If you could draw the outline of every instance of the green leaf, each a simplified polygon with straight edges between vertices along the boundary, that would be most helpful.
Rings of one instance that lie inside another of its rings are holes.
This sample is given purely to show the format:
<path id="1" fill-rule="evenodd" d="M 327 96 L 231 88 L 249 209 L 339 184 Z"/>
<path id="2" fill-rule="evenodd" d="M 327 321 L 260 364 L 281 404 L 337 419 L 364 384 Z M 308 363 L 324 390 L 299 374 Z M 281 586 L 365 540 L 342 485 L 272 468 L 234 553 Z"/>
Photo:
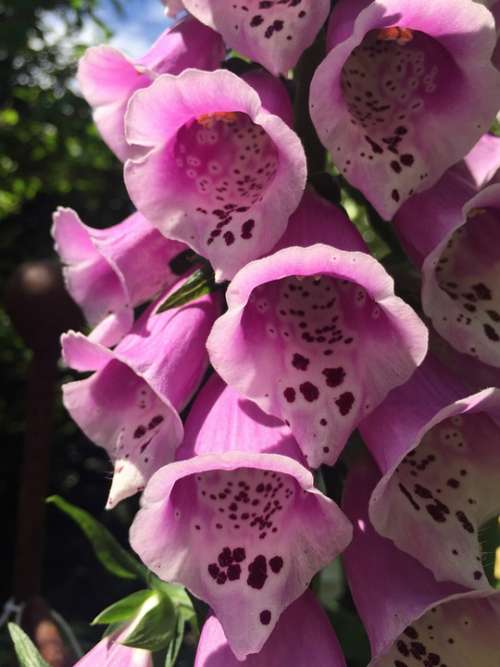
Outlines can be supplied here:
<path id="1" fill-rule="evenodd" d="M 195 271 L 184 283 L 181 287 L 168 297 L 158 309 L 156 313 L 161 313 L 167 310 L 184 305 L 204 295 L 212 292 L 215 288 L 214 274 L 209 268 L 203 268 Z"/>
<path id="2" fill-rule="evenodd" d="M 130 630 L 126 637 L 119 642 L 125 645 L 133 647 L 146 649 L 154 652 L 167 647 L 174 637 L 177 619 L 175 608 L 169 598 L 155 590 L 143 603 L 135 619 L 130 626 Z"/>
<path id="3" fill-rule="evenodd" d="M 100 612 L 92 622 L 92 625 L 105 624 L 110 624 L 128 620 L 135 616 L 143 604 L 150 596 L 155 595 L 150 589 L 137 591 L 114 603 Z"/>
<path id="4" fill-rule="evenodd" d="M 72 519 L 81 529 L 91 544 L 98 559 L 107 570 L 116 576 L 128 579 L 135 579 L 140 576 L 146 581 L 147 577 L 147 570 L 122 547 L 108 530 L 87 512 L 70 503 L 59 496 L 50 496 L 46 502 L 55 505 Z"/>
<path id="5" fill-rule="evenodd" d="M 9 623 L 8 628 L 11 638 L 14 644 L 15 651 L 19 662 L 20 667 L 50 667 L 46 661 L 41 656 L 32 641 L 20 627 L 14 623 Z"/>
<path id="6" fill-rule="evenodd" d="M 186 622 L 182 615 L 179 615 L 177 621 L 175 629 L 175 633 L 173 638 L 168 646 L 165 662 L 165 667 L 174 667 L 178 657 L 184 638 L 185 624 Z"/>

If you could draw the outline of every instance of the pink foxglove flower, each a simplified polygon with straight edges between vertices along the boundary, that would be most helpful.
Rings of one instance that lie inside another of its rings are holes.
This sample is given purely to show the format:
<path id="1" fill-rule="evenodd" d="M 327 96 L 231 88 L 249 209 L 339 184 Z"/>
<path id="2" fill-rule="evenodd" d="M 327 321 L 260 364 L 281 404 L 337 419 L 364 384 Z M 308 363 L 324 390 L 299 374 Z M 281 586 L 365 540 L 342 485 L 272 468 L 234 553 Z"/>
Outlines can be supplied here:
<path id="1" fill-rule="evenodd" d="M 280 108 L 283 97 L 282 84 L 277 80 L 271 85 L 267 79 L 262 100 L 252 86 L 228 71 L 204 72 L 190 68 L 178 76 L 162 75 L 149 87 L 136 93 L 129 104 L 125 124 L 128 141 L 142 149 L 141 156 L 128 161 L 125 167 L 125 180 L 130 195 L 137 208 L 168 237 L 183 241 L 212 262 L 218 280 L 230 279 L 247 262 L 270 251 L 285 231 L 289 217 L 298 205 L 305 186 L 306 164 L 303 148 L 297 136 L 281 118 L 268 110 L 275 88 Z"/>
<path id="2" fill-rule="evenodd" d="M 304 593 L 315 573 L 338 555 L 350 541 L 351 527 L 334 502 L 315 489 L 311 473 L 288 456 L 240 451 L 227 451 L 219 454 L 202 454 L 190 459 L 172 463 L 158 471 L 150 480 L 142 497 L 142 507 L 131 526 L 130 543 L 146 565 L 165 581 L 182 583 L 195 595 L 208 603 L 220 622 L 232 650 L 239 660 L 262 649 L 284 610 Z"/>
<path id="3" fill-rule="evenodd" d="M 228 46 L 247 57 L 260 63 L 275 75 L 285 74 L 294 67 L 302 53 L 313 41 L 328 16 L 330 8 L 330 0 L 294 0 L 267 2 L 260 2 L 256 0 L 234 2 L 230 0 L 183 0 L 184 7 L 199 20 L 220 33 Z"/>
<path id="4" fill-rule="evenodd" d="M 63 270 L 67 290 L 82 309 L 89 324 L 95 328 L 90 337 L 94 341 L 110 347 L 118 342 L 133 325 L 133 308 L 155 297 L 159 291 L 172 286 L 180 277 L 171 271 L 169 263 L 174 257 L 186 249 L 184 244 L 164 238 L 140 213 L 134 213 L 121 223 L 105 229 L 91 228 L 83 223 L 74 210 L 60 207 L 53 216 L 54 223 L 52 230 L 56 250 L 65 266 Z"/>
<path id="5" fill-rule="evenodd" d="M 70 332 L 62 337 L 63 353 L 67 365 L 79 371 L 95 371 L 89 378 L 63 385 L 63 401 L 72 418 L 92 441 L 106 449 L 114 465 L 114 474 L 107 505 L 109 509 L 125 498 L 142 490 L 149 477 L 160 467 L 173 460 L 175 451 L 183 436 L 183 427 L 178 412 L 184 408 L 199 385 L 207 366 L 205 340 L 218 312 L 217 301 L 214 296 L 206 296 L 187 305 L 158 314 L 156 310 L 163 299 L 149 308 L 136 323 L 131 331 L 112 351 L 78 333 Z"/>
<path id="6" fill-rule="evenodd" d="M 452 583 L 440 583 L 415 559 L 397 549 L 391 542 L 377 534 L 370 523 L 367 510 L 368 499 L 378 477 L 375 465 L 361 460 L 350 473 L 344 493 L 343 506 L 354 525 L 354 538 L 343 559 L 351 591 L 357 608 L 369 636 L 372 649 L 372 659 L 368 667 L 424 667 L 467 666 L 496 667 L 500 653 L 500 637 L 498 630 L 500 619 L 500 592 L 488 591 L 471 591 Z M 446 548 L 446 541 L 439 546 Z"/>
<path id="7" fill-rule="evenodd" d="M 428 359 L 406 385 L 391 393 L 380 407 L 361 424 L 361 433 L 383 474 L 370 500 L 370 518 L 377 531 L 394 542 L 397 547 L 412 555 L 433 572 L 437 580 L 454 582 L 470 588 L 489 589 L 482 565 L 480 531 L 483 524 L 500 513 L 500 389 L 487 389 L 470 396 L 462 390 L 458 381 L 432 359 Z"/>
<path id="8" fill-rule="evenodd" d="M 217 374 L 213 374 L 197 396 L 186 421 L 184 439 L 176 454 L 177 460 L 190 458 L 202 454 L 219 453 L 231 451 L 284 454 L 304 464 L 303 455 L 289 429 L 281 420 L 266 414 L 254 403 L 244 398 L 220 379 Z"/>
<path id="9" fill-rule="evenodd" d="M 283 667 L 290 665 L 297 667 L 345 667 L 345 660 L 328 618 L 310 591 L 306 591 L 302 596 L 289 606 L 280 618 L 275 629 L 261 651 L 256 655 L 250 655 L 241 662 L 235 658 L 221 625 L 215 616 L 210 617 L 204 625 L 199 642 L 194 667 L 269 667 Z"/>
<path id="10" fill-rule="evenodd" d="M 104 638 L 77 662 L 73 667 L 153 667 L 153 658 L 151 652 L 143 649 L 129 647 L 119 643 L 121 639 L 125 639 L 129 631 L 129 625 Z"/>
<path id="11" fill-rule="evenodd" d="M 209 70 L 217 68 L 224 57 L 224 46 L 220 37 L 213 31 L 194 19 L 188 18 L 163 32 L 147 53 L 139 59 L 132 60 L 112 46 L 104 45 L 88 48 L 79 63 L 78 80 L 83 95 L 94 111 L 94 120 L 105 142 L 120 160 L 124 161 L 133 154 L 133 148 L 126 143 L 124 132 L 124 117 L 129 99 L 136 90 L 149 86 L 158 75 L 165 73 L 178 74 L 188 67 L 196 67 Z"/>
<path id="12" fill-rule="evenodd" d="M 328 41 L 329 53 L 316 72 L 311 87 L 311 115 L 322 142 L 329 149 L 336 164 L 349 181 L 363 192 L 383 218 L 389 219 L 410 196 L 433 185 L 450 166 L 460 160 L 490 126 L 500 106 L 500 74 L 491 62 L 496 39 L 494 18 L 486 8 L 470 0 L 419 2 L 412 0 L 382 0 L 374 3 L 363 0 L 340 0 L 331 15 Z"/>
<path id="13" fill-rule="evenodd" d="M 427 350 L 427 330 L 410 306 L 394 295 L 393 280 L 375 259 L 356 248 L 365 246 L 356 235 L 353 251 L 340 248 L 353 248 L 353 229 L 348 220 L 333 206 L 308 194 L 290 224 L 290 235 L 306 245 L 284 248 L 265 258 L 250 263 L 236 275 L 227 292 L 228 311 L 215 322 L 207 344 L 212 364 L 224 380 L 243 395 L 257 403 L 262 410 L 287 422 L 302 450 L 310 467 L 317 467 L 323 463 L 333 464 L 357 424 L 379 404 L 391 389 L 405 382 L 424 358 Z M 323 244 L 307 245 L 305 229 L 312 241 L 322 232 L 328 240 L 338 239 L 336 246 Z"/>

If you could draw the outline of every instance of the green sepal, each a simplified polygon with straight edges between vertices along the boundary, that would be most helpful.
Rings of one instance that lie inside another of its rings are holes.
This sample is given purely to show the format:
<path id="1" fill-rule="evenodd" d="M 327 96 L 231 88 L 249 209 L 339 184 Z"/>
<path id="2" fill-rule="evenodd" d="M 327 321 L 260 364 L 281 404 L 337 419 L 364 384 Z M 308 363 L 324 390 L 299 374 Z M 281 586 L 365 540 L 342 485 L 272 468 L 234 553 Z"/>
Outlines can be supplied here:
<path id="1" fill-rule="evenodd" d="M 177 615 L 174 606 L 169 597 L 154 590 L 140 608 L 131 624 L 126 637 L 120 639 L 120 643 L 130 647 L 146 649 L 154 652 L 166 648 L 174 637 Z"/>
<path id="2" fill-rule="evenodd" d="M 47 503 L 54 504 L 77 524 L 91 544 L 98 559 L 107 570 L 115 576 L 127 579 L 135 579 L 140 577 L 147 581 L 148 570 L 121 546 L 110 532 L 90 514 L 84 510 L 68 502 L 60 496 L 54 495 L 46 499 Z"/>
<path id="3" fill-rule="evenodd" d="M 134 592 L 109 606 L 99 613 L 94 619 L 91 624 L 93 625 L 117 623 L 128 620 L 134 617 L 144 603 L 150 596 L 156 594 L 152 591 L 148 589 Z"/>
<path id="4" fill-rule="evenodd" d="M 183 618 L 182 614 L 179 614 L 176 623 L 174 636 L 168 646 L 165 662 L 165 667 L 174 667 L 178 657 L 183 642 L 185 629 L 186 620 Z"/>
<path id="5" fill-rule="evenodd" d="M 195 271 L 184 283 L 181 287 L 169 296 L 160 306 L 157 310 L 157 314 L 173 308 L 179 307 L 214 291 L 215 287 L 215 283 L 213 271 L 208 266 Z"/>
<path id="6" fill-rule="evenodd" d="M 14 644 L 15 651 L 20 667 L 50 667 L 46 661 L 42 657 L 33 643 L 26 633 L 15 623 L 9 623 L 8 628 L 11 638 Z"/>

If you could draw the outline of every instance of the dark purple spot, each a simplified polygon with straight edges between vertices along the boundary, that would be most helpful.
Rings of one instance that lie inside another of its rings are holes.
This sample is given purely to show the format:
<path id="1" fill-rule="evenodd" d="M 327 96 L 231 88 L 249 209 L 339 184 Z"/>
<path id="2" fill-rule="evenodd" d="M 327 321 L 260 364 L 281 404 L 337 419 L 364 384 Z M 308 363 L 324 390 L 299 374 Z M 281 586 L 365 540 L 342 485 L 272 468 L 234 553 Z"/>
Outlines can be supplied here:
<path id="1" fill-rule="evenodd" d="M 308 402 L 313 402 L 318 399 L 319 395 L 319 391 L 317 387 L 313 384 L 308 381 L 299 386 L 300 391 L 304 397 Z"/>
<path id="2" fill-rule="evenodd" d="M 263 625 L 269 625 L 269 624 L 271 620 L 271 612 L 268 610 L 263 610 L 260 614 L 260 620 Z"/>
<path id="3" fill-rule="evenodd" d="M 283 393 L 285 398 L 288 403 L 292 403 L 295 401 L 296 395 L 295 389 L 291 387 L 289 387 L 285 389 Z"/>
<path id="4" fill-rule="evenodd" d="M 292 364 L 295 368 L 299 370 L 306 371 L 309 365 L 310 361 L 309 359 L 305 357 L 298 353 L 294 353 L 292 361 Z"/>
<path id="5" fill-rule="evenodd" d="M 326 379 L 326 384 L 330 387 L 336 387 L 340 385 L 344 380 L 346 376 L 345 371 L 343 367 L 339 367 L 335 368 L 325 368 L 322 372 Z"/>
<path id="6" fill-rule="evenodd" d="M 272 571 L 276 574 L 280 572 L 283 566 L 283 559 L 279 556 L 275 556 L 269 560 L 269 565 Z"/>
<path id="7" fill-rule="evenodd" d="M 344 392 L 335 402 L 339 409 L 340 414 L 343 416 L 347 415 L 350 411 L 354 403 L 355 399 L 354 395 L 350 392 Z"/>
<path id="8" fill-rule="evenodd" d="M 142 425 L 141 425 L 137 427 L 134 432 L 133 437 L 137 439 L 140 438 L 146 434 L 146 427 Z"/>

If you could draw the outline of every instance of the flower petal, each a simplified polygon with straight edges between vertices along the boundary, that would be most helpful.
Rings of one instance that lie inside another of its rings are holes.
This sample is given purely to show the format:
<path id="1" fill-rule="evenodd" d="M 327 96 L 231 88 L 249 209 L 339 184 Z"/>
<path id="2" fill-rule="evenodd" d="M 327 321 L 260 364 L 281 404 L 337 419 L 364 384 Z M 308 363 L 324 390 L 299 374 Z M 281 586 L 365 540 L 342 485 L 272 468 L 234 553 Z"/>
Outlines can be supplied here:
<path id="1" fill-rule="evenodd" d="M 500 651 L 500 641 L 497 629 L 500 618 L 500 593 L 488 591 L 471 591 L 450 583 L 439 583 L 413 558 L 400 551 L 389 541 L 376 533 L 367 516 L 367 502 L 378 477 L 376 469 L 368 460 L 361 460 L 351 469 L 344 493 L 343 506 L 354 525 L 354 538 L 344 557 L 345 569 L 357 609 L 367 630 L 372 648 L 372 659 L 368 667 L 416 667 L 422 665 L 479 665 L 486 667 L 494 667 Z"/>
<path id="2" fill-rule="evenodd" d="M 328 618 L 310 591 L 306 591 L 302 596 L 289 606 L 280 618 L 275 629 L 259 654 L 248 656 L 242 663 L 236 659 L 229 645 L 220 622 L 213 615 L 205 622 L 199 642 L 194 667 L 237 667 L 241 664 L 245 667 L 281 667 L 292 664 L 296 667 L 345 667 L 345 660 Z"/>
<path id="3" fill-rule="evenodd" d="M 191 69 L 176 77 L 162 75 L 148 88 L 136 93 L 130 102 L 126 118 L 126 129 L 128 141 L 143 148 L 143 158 L 128 161 L 125 167 L 125 180 L 130 195 L 139 210 L 168 237 L 183 241 L 212 262 L 218 280 L 230 279 L 248 261 L 269 251 L 285 231 L 289 217 L 298 205 L 305 185 L 306 173 L 305 155 L 298 137 L 280 118 L 266 111 L 254 89 L 229 71 L 204 72 Z"/>
<path id="4" fill-rule="evenodd" d="M 253 400 L 266 412 L 287 421 L 311 468 L 324 463 L 333 464 L 354 428 L 392 389 L 408 379 L 425 356 L 427 347 L 427 329 L 408 305 L 394 295 L 392 280 L 379 263 L 364 252 L 349 252 L 320 244 L 303 248 L 289 247 L 248 265 L 237 274 L 227 292 L 228 311 L 215 323 L 207 343 L 212 364 L 224 380 L 243 395 Z"/>
<path id="5" fill-rule="evenodd" d="M 431 3 L 416 3 L 412 0 L 383 0 L 379 2 L 354 4 L 363 10 L 350 16 L 343 6 L 352 0 L 342 0 L 332 12 L 331 23 L 335 23 L 340 12 L 341 25 L 330 33 L 332 49 L 316 71 L 311 86 L 311 116 L 321 140 L 330 151 L 337 166 L 349 181 L 361 190 L 385 219 L 390 219 L 408 197 L 433 185 L 450 166 L 462 158 L 488 129 L 500 105 L 500 74 L 490 62 L 496 38 L 493 18 L 488 10 L 468 0 L 435 0 Z"/>
<path id="6" fill-rule="evenodd" d="M 175 450 L 182 440 L 183 428 L 178 412 L 183 409 L 200 383 L 207 366 L 205 341 L 218 309 L 214 297 L 208 296 L 186 306 L 156 315 L 157 303 L 149 308 L 113 351 L 73 332 L 62 337 L 63 351 L 66 362 L 81 371 L 96 370 L 94 374 L 83 380 L 63 385 L 64 405 L 78 425 L 93 442 L 106 449 L 114 465 L 115 472 L 107 506 L 112 507 L 125 498 L 141 490 L 151 475 L 160 467 L 173 460 Z"/>
<path id="7" fill-rule="evenodd" d="M 104 140 L 117 157 L 123 161 L 134 154 L 134 150 L 126 142 L 124 132 L 124 117 L 129 99 L 136 90 L 149 86 L 154 77 L 163 73 L 178 74 L 187 67 L 196 66 L 203 69 L 216 69 L 225 55 L 222 41 L 216 33 L 192 18 L 188 18 L 163 32 L 146 54 L 134 62 L 112 46 L 106 45 L 88 48 L 79 62 L 78 73 L 78 83 L 85 98 L 94 111 L 94 120 Z"/>
<path id="8" fill-rule="evenodd" d="M 459 382 L 446 376 L 446 371 L 437 365 L 426 362 L 406 385 L 391 393 L 384 403 L 360 427 L 364 440 L 377 459 L 384 475 L 374 492 L 370 502 L 371 521 L 379 533 L 393 540 L 397 547 L 412 555 L 432 571 L 438 581 L 452 581 L 470 588 L 489 588 L 482 565 L 479 531 L 482 525 L 500 511 L 498 492 L 500 481 L 500 390 L 488 389 L 471 396 L 459 392 Z"/>
<path id="9" fill-rule="evenodd" d="M 169 261 L 187 247 L 183 244 L 165 239 L 141 214 L 135 213 L 119 224 L 105 229 L 97 229 L 86 226 L 72 209 L 58 208 L 53 217 L 54 222 L 52 230 L 56 250 L 65 266 L 64 275 L 66 286 L 73 299 L 79 304 L 91 326 L 102 325 L 92 333 L 92 340 L 109 346 L 116 344 L 133 325 L 133 308 L 154 297 L 162 289 L 172 286 L 180 278 L 171 271 Z"/>
<path id="10" fill-rule="evenodd" d="M 484 363 L 500 368 L 500 185 L 496 184 L 488 187 L 467 202 L 462 212 L 455 215 L 451 228 L 427 257 L 423 265 L 422 303 L 425 312 L 432 320 L 436 330 L 460 352 L 470 354 Z"/>
<path id="11" fill-rule="evenodd" d="M 264 3 L 253 0 L 222 2 L 218 0 L 184 0 L 184 7 L 198 19 L 221 34 L 229 47 L 260 63 L 275 75 L 287 74 L 288 70 L 294 67 L 302 52 L 311 44 L 327 18 L 330 8 L 329 0 L 304 0 L 288 2 L 272 2 Z"/>
<path id="12" fill-rule="evenodd" d="M 187 459 L 201 454 L 218 453 L 229 451 L 253 452 L 282 454 L 304 463 L 302 454 L 288 427 L 280 419 L 264 414 L 256 404 L 244 398 L 223 382 L 217 374 L 213 374 L 198 395 L 191 409 L 185 424 L 185 433 L 183 442 L 176 455 L 177 460 Z"/>
<path id="13" fill-rule="evenodd" d="M 284 455 L 226 452 L 221 454 L 209 454 L 170 464 L 157 472 L 148 485 L 142 498 L 142 508 L 131 526 L 130 543 L 143 561 L 163 580 L 179 582 L 210 605 L 220 622 L 233 651 L 239 660 L 261 650 L 284 610 L 306 590 L 314 573 L 333 559 L 350 542 L 351 528 L 335 504 L 314 488 L 312 475 L 298 463 Z"/>

